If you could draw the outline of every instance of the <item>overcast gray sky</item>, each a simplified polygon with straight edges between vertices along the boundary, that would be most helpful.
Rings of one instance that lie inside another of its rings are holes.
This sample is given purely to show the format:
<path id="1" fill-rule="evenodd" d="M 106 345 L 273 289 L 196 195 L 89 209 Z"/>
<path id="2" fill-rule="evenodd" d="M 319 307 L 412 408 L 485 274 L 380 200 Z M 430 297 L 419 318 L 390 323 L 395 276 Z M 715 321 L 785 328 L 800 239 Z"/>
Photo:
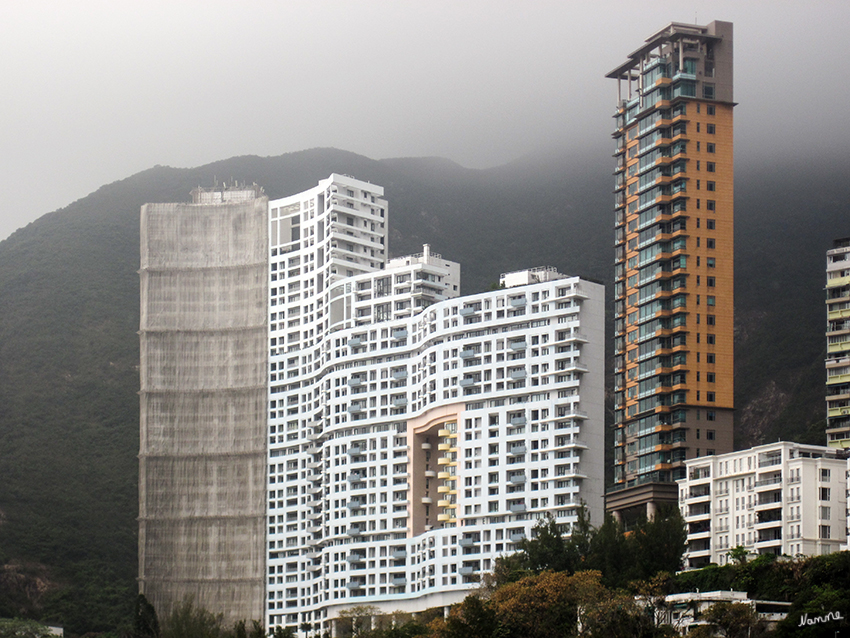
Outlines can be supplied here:
<path id="1" fill-rule="evenodd" d="M 848 152 L 850 136 L 846 115 L 850 86 L 845 76 L 850 1 L 757 0 L 644 2 L 613 0 L 246 0 L 132 0 L 6 0 L 0 8 L 0 58 L 3 86 L 0 108 L 0 239 L 44 214 L 84 196 L 103 185 L 158 164 L 187 167 L 245 154 L 272 155 L 330 145 L 374 158 L 439 155 L 470 167 L 492 167 L 554 142 L 583 153 L 611 154 L 610 130 L 617 85 L 603 77 L 654 32 L 671 21 L 707 23 L 716 19 L 735 22 L 736 153 L 738 161 L 817 152 Z"/>

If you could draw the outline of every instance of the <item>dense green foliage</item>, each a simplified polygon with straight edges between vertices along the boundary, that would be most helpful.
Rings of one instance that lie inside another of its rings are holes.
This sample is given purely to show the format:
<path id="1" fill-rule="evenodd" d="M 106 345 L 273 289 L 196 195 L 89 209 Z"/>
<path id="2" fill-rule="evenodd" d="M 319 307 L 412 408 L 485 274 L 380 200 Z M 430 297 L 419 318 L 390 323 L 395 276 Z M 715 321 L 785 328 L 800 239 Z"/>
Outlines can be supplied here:
<path id="1" fill-rule="evenodd" d="M 535 527 L 533 538 L 521 540 L 519 552 L 497 559 L 493 574 L 496 587 L 512 582 L 529 575 L 550 571 L 573 574 L 579 571 L 596 570 L 602 574 L 602 582 L 606 587 L 625 588 L 633 581 L 653 579 L 659 572 L 674 573 L 681 567 L 682 556 L 686 546 L 686 529 L 680 512 L 674 508 L 661 512 L 652 520 L 641 519 L 627 534 L 617 521 L 609 515 L 598 529 L 592 527 L 583 506 L 579 511 L 579 517 L 570 536 L 563 536 L 553 518 L 541 520 Z"/>
<path id="2" fill-rule="evenodd" d="M 612 269 L 611 161 L 605 156 L 590 161 L 579 153 L 539 155 L 489 170 L 469 170 L 440 159 L 371 160 L 342 150 L 319 149 L 275 157 L 238 157 L 190 170 L 156 167 L 110 185 L 15 232 L 0 247 L 0 616 L 26 616 L 63 624 L 69 633 L 130 629 L 135 594 L 138 424 L 138 210 L 144 202 L 186 201 L 190 190 L 224 175 L 261 184 L 272 198 L 307 189 L 331 172 L 347 173 L 385 186 L 390 205 L 390 252 L 395 255 L 419 251 L 423 242 L 463 265 L 464 293 L 487 289 L 505 271 L 550 263 L 565 272 L 610 282 Z M 850 236 L 845 209 L 850 189 L 848 159 L 828 159 L 801 167 L 738 164 L 737 193 L 737 397 L 740 445 L 783 437 L 822 441 L 823 400 L 823 254 L 833 236 Z"/>
<path id="3" fill-rule="evenodd" d="M 12 619 L 4 619 L 0 618 L 0 638 L 49 638 L 52 634 L 48 627 L 35 621 L 30 620 Z"/>

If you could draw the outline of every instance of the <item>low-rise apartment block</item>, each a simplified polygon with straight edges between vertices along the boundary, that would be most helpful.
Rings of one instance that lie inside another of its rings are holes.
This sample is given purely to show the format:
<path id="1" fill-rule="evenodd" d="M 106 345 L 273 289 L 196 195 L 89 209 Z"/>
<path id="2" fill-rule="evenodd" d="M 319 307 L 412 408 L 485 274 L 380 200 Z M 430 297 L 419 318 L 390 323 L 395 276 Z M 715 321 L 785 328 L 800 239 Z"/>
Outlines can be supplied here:
<path id="1" fill-rule="evenodd" d="M 785 442 L 778 442 L 725 454 L 687 460 L 687 475 L 679 482 L 679 504 L 688 528 L 688 546 L 684 559 L 688 568 L 698 568 L 711 563 L 724 564 L 729 561 L 727 554 L 733 547 L 742 546 L 752 555 L 769 553 L 788 556 L 828 554 L 839 550 L 846 540 L 846 457 L 843 451 L 834 448 Z"/>

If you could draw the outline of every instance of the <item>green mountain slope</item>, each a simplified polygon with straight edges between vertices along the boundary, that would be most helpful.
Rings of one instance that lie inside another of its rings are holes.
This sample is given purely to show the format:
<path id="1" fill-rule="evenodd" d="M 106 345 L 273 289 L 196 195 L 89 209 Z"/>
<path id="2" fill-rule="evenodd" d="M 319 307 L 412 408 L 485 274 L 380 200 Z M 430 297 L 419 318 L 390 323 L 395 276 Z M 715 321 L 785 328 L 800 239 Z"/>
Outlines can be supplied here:
<path id="1" fill-rule="evenodd" d="M 390 203 L 391 255 L 418 252 L 425 241 L 447 258 L 462 262 L 465 293 L 486 289 L 503 271 L 550 264 L 565 272 L 610 282 L 612 271 L 612 163 L 605 156 L 590 164 L 578 153 L 548 152 L 488 170 L 469 170 L 440 158 L 414 158 L 377 161 L 335 149 L 316 149 L 275 157 L 239 157 L 192 169 L 156 167 L 110 185 L 25 227 L 0 244 L 0 616 L 29 615 L 62 623 L 73 633 L 112 629 L 129 617 L 135 588 L 138 424 L 138 210 L 144 202 L 187 201 L 192 187 L 233 179 L 261 184 L 272 199 L 308 188 L 333 171 L 384 185 Z M 802 436 L 823 417 L 823 252 L 833 237 L 850 235 L 846 211 L 848 162 L 799 167 L 738 167 L 737 264 L 739 446 L 783 436 Z"/>

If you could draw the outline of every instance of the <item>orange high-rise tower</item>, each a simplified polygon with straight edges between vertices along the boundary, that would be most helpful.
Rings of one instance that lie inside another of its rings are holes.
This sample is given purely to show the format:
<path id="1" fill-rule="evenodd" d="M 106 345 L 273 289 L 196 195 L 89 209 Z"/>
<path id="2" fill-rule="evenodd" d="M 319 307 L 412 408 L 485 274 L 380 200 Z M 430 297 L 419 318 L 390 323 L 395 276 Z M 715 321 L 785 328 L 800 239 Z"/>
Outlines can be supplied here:
<path id="1" fill-rule="evenodd" d="M 607 509 L 626 521 L 640 515 L 652 516 L 658 504 L 677 503 L 677 480 L 685 475 L 684 460 L 733 450 L 733 60 L 732 23 L 715 21 L 705 26 L 673 23 L 653 35 L 622 64 L 606 76 L 617 80 L 616 143 L 614 345 L 615 358 L 613 483 L 607 495 Z"/>

